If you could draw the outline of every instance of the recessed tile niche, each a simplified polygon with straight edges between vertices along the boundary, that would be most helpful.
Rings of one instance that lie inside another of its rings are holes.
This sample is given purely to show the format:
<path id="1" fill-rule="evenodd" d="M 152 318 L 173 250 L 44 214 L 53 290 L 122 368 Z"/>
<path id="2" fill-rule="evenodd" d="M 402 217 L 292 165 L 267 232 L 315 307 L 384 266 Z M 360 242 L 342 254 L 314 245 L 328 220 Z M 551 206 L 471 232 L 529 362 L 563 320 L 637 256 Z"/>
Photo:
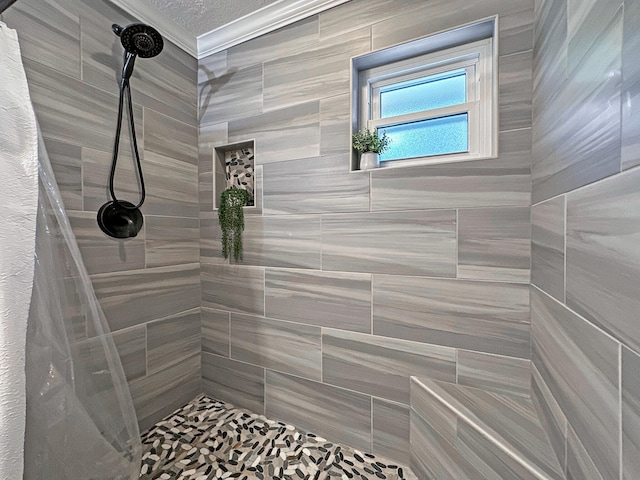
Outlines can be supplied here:
<path id="1" fill-rule="evenodd" d="M 261 187 L 260 182 L 255 178 L 259 177 L 259 168 L 256 168 L 254 161 L 254 140 L 220 146 L 214 149 L 214 208 L 218 209 L 220 200 L 220 194 L 226 189 L 232 187 L 244 189 L 248 191 L 250 196 L 249 202 L 246 208 L 254 209 L 259 206 L 259 200 L 261 193 Z"/>

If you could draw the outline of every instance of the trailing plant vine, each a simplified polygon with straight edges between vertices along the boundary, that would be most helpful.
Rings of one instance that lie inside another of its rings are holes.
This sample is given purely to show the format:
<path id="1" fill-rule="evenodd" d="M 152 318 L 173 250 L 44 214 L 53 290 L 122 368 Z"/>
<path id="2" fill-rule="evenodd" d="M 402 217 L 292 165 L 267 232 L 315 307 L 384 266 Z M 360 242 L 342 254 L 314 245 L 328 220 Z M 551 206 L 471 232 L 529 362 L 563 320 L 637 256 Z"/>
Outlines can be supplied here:
<path id="1" fill-rule="evenodd" d="M 218 212 L 219 223 L 222 231 L 222 248 L 224 257 L 228 258 L 232 251 L 235 261 L 242 259 L 242 233 L 244 229 L 244 216 L 243 207 L 249 202 L 250 198 L 248 191 L 243 189 L 233 188 L 228 188 L 222 192 Z"/>

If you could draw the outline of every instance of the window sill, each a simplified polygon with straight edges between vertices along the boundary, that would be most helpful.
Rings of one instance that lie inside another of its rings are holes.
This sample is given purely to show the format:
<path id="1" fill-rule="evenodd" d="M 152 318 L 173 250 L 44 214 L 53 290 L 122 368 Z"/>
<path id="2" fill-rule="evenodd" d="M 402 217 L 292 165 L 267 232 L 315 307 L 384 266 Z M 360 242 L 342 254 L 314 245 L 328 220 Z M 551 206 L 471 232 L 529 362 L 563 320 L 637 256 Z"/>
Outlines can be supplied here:
<path id="1" fill-rule="evenodd" d="M 439 156 L 392 160 L 381 162 L 377 168 L 362 170 L 357 168 L 358 160 L 358 154 L 352 153 L 352 164 L 351 173 L 360 172 L 367 172 L 392 169 L 414 167 L 424 166 L 425 167 L 453 163 L 458 163 L 471 161 L 486 160 L 498 158 L 498 155 L 487 155 L 483 156 L 479 155 L 459 154 L 439 155 Z"/>

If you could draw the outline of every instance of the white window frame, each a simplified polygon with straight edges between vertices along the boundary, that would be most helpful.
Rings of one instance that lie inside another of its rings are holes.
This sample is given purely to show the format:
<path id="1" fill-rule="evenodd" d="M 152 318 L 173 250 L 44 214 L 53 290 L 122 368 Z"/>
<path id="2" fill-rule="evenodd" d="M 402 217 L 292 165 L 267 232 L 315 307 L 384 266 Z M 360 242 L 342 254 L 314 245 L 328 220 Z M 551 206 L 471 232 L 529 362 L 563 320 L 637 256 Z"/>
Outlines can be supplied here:
<path id="1" fill-rule="evenodd" d="M 366 55 L 352 59 L 352 132 L 364 128 L 375 129 L 462 114 L 468 114 L 468 151 L 465 152 L 390 160 L 381 162 L 381 168 L 390 168 L 406 166 L 435 164 L 497 157 L 498 137 L 498 124 L 497 31 L 497 16 L 481 21 Z M 467 75 L 467 103 L 387 118 L 379 118 L 379 91 L 389 85 L 399 84 L 446 72 L 465 68 Z M 354 161 L 352 156 L 352 170 L 356 169 Z"/>

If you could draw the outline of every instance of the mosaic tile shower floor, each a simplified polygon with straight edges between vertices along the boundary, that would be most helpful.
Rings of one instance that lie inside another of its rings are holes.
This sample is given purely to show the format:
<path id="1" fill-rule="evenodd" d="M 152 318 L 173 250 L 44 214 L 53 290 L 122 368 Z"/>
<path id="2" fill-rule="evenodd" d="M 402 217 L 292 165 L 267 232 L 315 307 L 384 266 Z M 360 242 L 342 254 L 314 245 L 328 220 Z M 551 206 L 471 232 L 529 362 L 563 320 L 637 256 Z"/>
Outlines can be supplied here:
<path id="1" fill-rule="evenodd" d="M 390 464 L 374 456 L 299 430 L 293 427 L 212 399 L 206 396 L 200 396 L 153 427 L 142 436 L 143 448 L 142 468 L 140 478 L 144 480 L 215 480 L 219 479 L 260 480 L 334 480 L 343 479 L 366 480 L 382 479 L 395 480 L 415 480 L 415 476 L 406 467 Z"/>

